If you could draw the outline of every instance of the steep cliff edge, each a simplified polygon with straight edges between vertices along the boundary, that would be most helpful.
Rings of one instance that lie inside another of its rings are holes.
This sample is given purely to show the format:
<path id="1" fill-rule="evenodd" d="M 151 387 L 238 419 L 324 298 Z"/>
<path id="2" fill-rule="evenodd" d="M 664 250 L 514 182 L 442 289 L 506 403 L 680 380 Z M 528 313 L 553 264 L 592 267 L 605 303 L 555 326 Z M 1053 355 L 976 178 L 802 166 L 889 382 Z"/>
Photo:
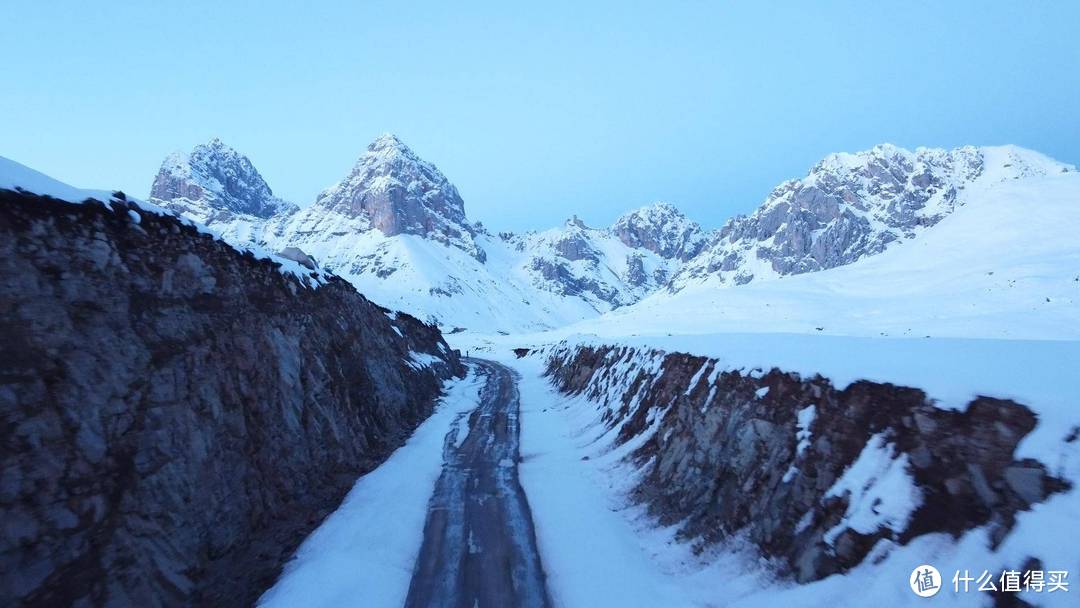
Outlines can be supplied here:
<path id="1" fill-rule="evenodd" d="M 564 344 L 544 352 L 547 376 L 559 392 L 582 397 L 597 408 L 599 421 L 611 431 L 612 445 L 629 447 L 628 463 L 634 470 L 631 498 L 647 506 L 660 525 L 677 525 L 680 536 L 702 550 L 726 541 L 747 542 L 799 583 L 813 581 L 880 559 L 924 534 L 943 533 L 956 537 L 980 527 L 986 531 L 986 557 L 1013 569 L 1042 556 L 1030 553 L 989 558 L 1011 533 L 1021 512 L 1071 487 L 1070 481 L 1050 472 L 1042 462 L 1016 456 L 1017 445 L 1037 425 L 1037 416 L 1028 408 L 1011 400 L 977 397 L 961 410 L 940 409 L 919 389 L 861 380 L 841 389 L 822 376 L 804 377 L 783 370 L 731 370 L 715 359 L 621 346 Z M 1062 429 L 1063 442 L 1075 441 L 1075 430 Z"/>
<path id="2" fill-rule="evenodd" d="M 431 411 L 444 379 L 461 373 L 461 364 L 434 327 L 375 306 L 338 277 L 283 271 L 282 262 L 241 252 L 187 222 L 122 199 L 76 204 L 13 190 L 0 190 L 0 447 L 4 455 L 0 493 L 0 603 L 7 605 L 250 605 L 271 582 L 298 543 L 344 495 L 359 475 L 379 464 Z"/>

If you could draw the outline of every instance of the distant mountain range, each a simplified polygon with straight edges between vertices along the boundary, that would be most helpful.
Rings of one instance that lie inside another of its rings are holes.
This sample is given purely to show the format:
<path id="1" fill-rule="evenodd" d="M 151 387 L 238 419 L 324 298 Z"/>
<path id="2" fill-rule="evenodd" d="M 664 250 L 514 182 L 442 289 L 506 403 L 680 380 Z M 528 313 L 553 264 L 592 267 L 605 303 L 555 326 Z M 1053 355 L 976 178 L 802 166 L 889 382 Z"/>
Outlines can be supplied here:
<path id="1" fill-rule="evenodd" d="M 606 228 L 589 227 L 574 216 L 559 227 L 537 232 L 494 234 L 467 217 L 463 199 L 448 178 L 393 135 L 383 135 L 371 143 L 350 172 L 305 208 L 279 199 L 247 158 L 216 139 L 165 159 L 149 193 L 151 201 L 217 230 L 228 240 L 280 251 L 295 247 L 350 281 L 373 300 L 436 322 L 446 330 L 515 331 L 546 329 L 598 315 L 634 303 L 657 291 L 676 292 L 693 285 L 734 286 L 841 266 L 882 252 L 894 244 L 916 237 L 964 204 L 971 185 L 1069 172 L 1076 169 L 1032 151 L 1012 146 L 906 150 L 886 143 L 856 154 L 829 154 L 803 178 L 780 183 L 754 213 L 730 219 L 719 231 L 705 231 L 669 203 L 658 203 L 628 212 Z"/>

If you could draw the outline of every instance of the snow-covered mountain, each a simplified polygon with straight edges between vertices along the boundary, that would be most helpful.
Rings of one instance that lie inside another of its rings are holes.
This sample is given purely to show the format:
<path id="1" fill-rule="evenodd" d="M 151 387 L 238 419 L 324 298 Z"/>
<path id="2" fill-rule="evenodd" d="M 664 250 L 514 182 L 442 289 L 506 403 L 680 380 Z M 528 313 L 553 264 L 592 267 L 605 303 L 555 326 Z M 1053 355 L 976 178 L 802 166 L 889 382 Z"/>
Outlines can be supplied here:
<path id="1" fill-rule="evenodd" d="M 319 194 L 313 205 L 293 224 L 293 231 L 332 234 L 339 230 L 354 232 L 375 229 L 387 237 L 409 234 L 461 249 L 483 263 L 486 254 L 474 241 L 477 230 L 466 219 L 463 200 L 454 186 L 434 165 L 420 158 L 394 135 L 384 134 L 375 140 L 344 179 Z"/>
<path id="2" fill-rule="evenodd" d="M 674 293 L 662 289 L 630 307 L 568 327 L 565 331 L 604 335 L 647 334 L 665 335 L 738 332 L 887 337 L 939 337 L 1062 340 L 1080 340 L 1080 241 L 1075 234 L 1080 224 L 1080 173 L 1064 166 L 1043 176 L 984 172 L 964 189 L 964 203 L 914 239 L 899 241 L 882 252 L 843 266 L 727 288 L 715 280 L 690 284 Z M 982 149 L 985 166 L 1031 171 L 1033 166 L 1019 167 L 1019 160 L 1034 153 L 1006 148 Z"/>
<path id="3" fill-rule="evenodd" d="M 376 139 L 341 181 L 319 194 L 313 204 L 301 209 L 277 199 L 247 158 L 216 140 L 166 160 L 154 184 L 151 199 L 220 231 L 225 238 L 277 250 L 299 248 L 385 306 L 409 311 L 449 329 L 514 332 L 549 329 L 626 307 L 660 291 L 674 293 L 693 287 L 709 290 L 850 265 L 916 238 L 1000 182 L 1029 181 L 1076 170 L 1038 153 L 1013 146 L 906 150 L 886 143 L 856 154 L 829 154 L 803 178 L 780 183 L 754 213 L 734 218 L 718 231 L 706 232 L 667 202 L 631 210 L 608 227 L 590 228 L 575 216 L 556 228 L 537 232 L 493 234 L 467 217 L 463 198 L 447 177 L 391 134 Z"/>
<path id="4" fill-rule="evenodd" d="M 805 178 L 780 183 L 753 214 L 731 218 L 699 255 L 684 266 L 670 284 L 672 292 L 702 281 L 715 285 L 740 285 L 756 280 L 816 271 L 841 266 L 882 252 L 892 243 L 913 238 L 964 204 L 973 185 L 1049 175 L 1076 169 L 1032 151 L 1016 147 L 963 147 L 952 150 L 918 148 L 914 152 L 884 143 L 864 152 L 831 154 L 813 167 Z"/>
<path id="5" fill-rule="evenodd" d="M 272 190 L 247 157 L 215 138 L 206 144 L 197 145 L 190 153 L 173 153 L 164 160 L 151 188 L 149 199 L 155 203 L 220 231 L 226 236 L 238 240 L 248 240 L 250 228 L 271 217 L 293 213 L 299 207 L 274 196 Z"/>
<path id="6" fill-rule="evenodd" d="M 706 243 L 705 232 L 671 205 L 662 202 L 626 213 L 609 228 L 590 228 L 574 217 L 560 227 L 540 232 L 493 234 L 467 218 L 462 197 L 447 177 L 393 135 L 382 135 L 371 144 L 346 177 L 318 195 L 313 204 L 300 210 L 286 204 L 275 206 L 243 203 L 268 199 L 270 191 L 246 158 L 215 140 L 189 154 L 169 157 L 151 195 L 156 202 L 212 226 L 228 239 L 255 244 L 279 251 L 293 246 L 316 258 L 321 265 L 348 279 L 372 299 L 387 306 L 412 312 L 449 328 L 459 327 L 489 331 L 535 330 L 558 326 L 634 303 L 667 283 L 671 276 Z M 261 184 L 258 188 L 233 188 L 233 184 Z M 248 179 L 213 178 L 239 174 Z"/>

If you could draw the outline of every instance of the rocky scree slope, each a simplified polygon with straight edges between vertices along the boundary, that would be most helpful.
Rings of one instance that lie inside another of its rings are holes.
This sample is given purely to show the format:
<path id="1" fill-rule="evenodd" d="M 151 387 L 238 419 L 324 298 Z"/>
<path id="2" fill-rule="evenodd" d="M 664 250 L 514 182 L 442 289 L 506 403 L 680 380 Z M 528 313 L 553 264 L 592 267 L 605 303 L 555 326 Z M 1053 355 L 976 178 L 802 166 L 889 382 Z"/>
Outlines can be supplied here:
<path id="1" fill-rule="evenodd" d="M 270 585 L 296 546 L 341 499 L 359 475 L 376 466 L 429 415 L 444 380 L 463 370 L 435 328 L 375 306 L 339 277 L 304 282 L 273 261 L 242 252 L 174 216 L 156 213 L 119 195 L 107 205 L 93 200 L 78 204 L 6 189 L 0 192 L 0 398 L 4 471 L 0 492 L 0 603 L 8 606 L 105 605 L 174 606 L 248 606 Z"/>
<path id="2" fill-rule="evenodd" d="M 733 538 L 746 539 L 797 581 L 808 582 L 851 569 L 863 561 L 926 533 L 943 532 L 957 535 L 979 526 L 988 526 L 992 550 L 1010 533 L 1016 514 L 1071 486 L 1069 481 L 1053 477 L 1042 463 L 1012 456 L 1019 441 L 1035 427 L 1036 417 L 1027 407 L 1008 400 L 978 397 L 962 411 L 939 409 L 919 389 L 859 381 L 840 391 L 823 377 L 805 378 L 778 370 L 723 370 L 715 359 L 614 346 L 571 346 L 564 343 L 546 353 L 546 374 L 561 393 L 584 396 L 597 407 L 617 446 L 633 440 L 639 446 L 626 458 L 641 478 L 631 497 L 645 505 L 661 525 L 679 525 L 679 536 L 701 548 Z"/>

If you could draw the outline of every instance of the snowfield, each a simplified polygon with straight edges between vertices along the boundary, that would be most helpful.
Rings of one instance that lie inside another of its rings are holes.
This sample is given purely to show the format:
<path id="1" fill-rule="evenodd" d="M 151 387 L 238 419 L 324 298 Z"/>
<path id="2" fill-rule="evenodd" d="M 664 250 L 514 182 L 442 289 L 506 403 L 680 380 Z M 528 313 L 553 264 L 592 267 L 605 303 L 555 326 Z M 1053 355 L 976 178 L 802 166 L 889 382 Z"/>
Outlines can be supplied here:
<path id="1" fill-rule="evenodd" d="M 914 240 L 897 242 L 886 251 L 850 265 L 812 273 L 763 280 L 736 287 L 706 281 L 673 294 L 663 290 L 636 305 L 575 325 L 567 331 L 603 335 L 694 335 L 724 332 L 777 332 L 880 337 L 956 337 L 1056 340 L 1080 340 L 1080 222 L 1080 174 L 1073 172 L 1046 177 L 993 183 L 979 193 L 969 193 L 965 204 Z"/>

